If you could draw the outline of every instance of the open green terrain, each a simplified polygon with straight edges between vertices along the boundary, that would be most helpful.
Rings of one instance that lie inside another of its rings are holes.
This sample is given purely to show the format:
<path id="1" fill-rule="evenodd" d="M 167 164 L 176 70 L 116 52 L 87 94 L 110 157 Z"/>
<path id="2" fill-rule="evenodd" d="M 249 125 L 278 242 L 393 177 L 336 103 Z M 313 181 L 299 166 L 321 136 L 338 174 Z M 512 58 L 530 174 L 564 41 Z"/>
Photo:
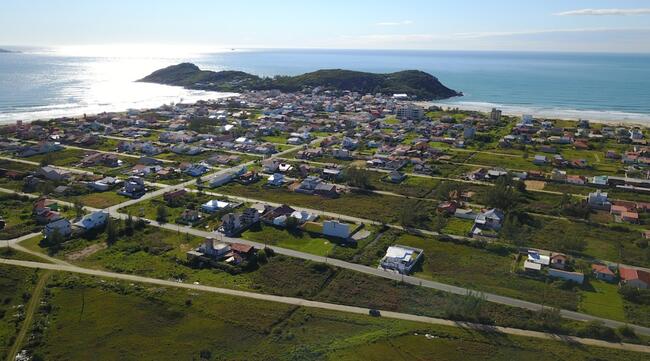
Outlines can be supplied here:
<path id="1" fill-rule="evenodd" d="M 640 356 L 632 353 L 589 347 L 575 347 L 563 343 L 468 331 L 462 329 L 354 315 L 188 291 L 57 274 L 52 278 L 47 290 L 46 307 L 42 307 L 32 331 L 33 335 L 27 348 L 38 358 L 50 360 L 140 360 L 144 359 L 173 360 L 399 360 L 428 359 L 434 355 L 437 360 L 458 360 L 470 357 L 491 360 L 545 360 L 549 357 L 558 359 L 589 360 L 600 358 L 610 360 L 628 360 Z"/>

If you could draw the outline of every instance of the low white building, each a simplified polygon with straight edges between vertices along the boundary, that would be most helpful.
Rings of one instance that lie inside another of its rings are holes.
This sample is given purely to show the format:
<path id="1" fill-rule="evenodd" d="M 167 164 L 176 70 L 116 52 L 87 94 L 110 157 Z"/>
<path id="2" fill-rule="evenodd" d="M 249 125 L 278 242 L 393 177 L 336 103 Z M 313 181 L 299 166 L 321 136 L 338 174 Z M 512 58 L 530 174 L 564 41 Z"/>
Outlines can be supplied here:
<path id="1" fill-rule="evenodd" d="M 74 225 L 83 229 L 87 231 L 101 227 L 105 225 L 108 219 L 108 213 L 101 211 L 97 211 L 83 217 L 83 218 Z"/>
<path id="2" fill-rule="evenodd" d="M 388 248 L 385 255 L 380 262 L 379 269 L 397 272 L 401 274 L 409 274 L 417 263 L 423 254 L 423 250 L 406 246 L 396 245 Z"/>

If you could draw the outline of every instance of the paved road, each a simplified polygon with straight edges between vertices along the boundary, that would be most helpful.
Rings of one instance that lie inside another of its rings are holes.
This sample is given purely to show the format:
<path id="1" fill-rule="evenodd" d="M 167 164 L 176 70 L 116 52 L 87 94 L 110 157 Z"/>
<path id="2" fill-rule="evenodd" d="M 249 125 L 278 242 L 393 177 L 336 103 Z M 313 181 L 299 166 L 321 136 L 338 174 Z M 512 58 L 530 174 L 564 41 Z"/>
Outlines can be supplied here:
<path id="1" fill-rule="evenodd" d="M 324 309 L 334 311 L 367 315 L 369 310 L 365 308 L 307 300 L 299 298 L 278 296 L 193 284 L 182 283 L 139 276 L 89 269 L 73 266 L 59 265 L 26 261 L 0 259 L 0 263 L 16 266 L 51 270 L 76 273 L 99 277 L 110 278 L 135 282 L 153 284 L 169 287 L 181 288 L 193 290 L 254 299 L 293 305 L 297 306 Z M 431 324 L 467 328 L 487 332 L 498 332 L 513 335 L 577 343 L 585 345 L 604 347 L 637 352 L 650 353 L 650 347 L 648 346 L 620 343 L 612 343 L 598 340 L 556 335 L 540 332 L 503 327 L 496 327 L 479 324 L 452 321 L 448 320 L 388 311 L 381 311 L 382 317 Z"/>

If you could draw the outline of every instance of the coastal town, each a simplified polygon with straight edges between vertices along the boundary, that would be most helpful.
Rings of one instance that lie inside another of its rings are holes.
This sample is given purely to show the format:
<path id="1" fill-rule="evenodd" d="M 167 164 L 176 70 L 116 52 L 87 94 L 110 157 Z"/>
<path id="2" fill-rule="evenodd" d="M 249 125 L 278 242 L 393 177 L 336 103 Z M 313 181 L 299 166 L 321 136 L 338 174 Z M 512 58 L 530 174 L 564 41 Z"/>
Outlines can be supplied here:
<path id="1" fill-rule="evenodd" d="M 448 290 L 428 281 L 457 285 L 468 295 L 478 291 L 486 301 L 527 310 L 529 318 L 536 318 L 537 304 L 582 315 L 568 318 L 589 323 L 589 331 L 574 325 L 552 331 L 606 340 L 645 342 L 650 321 L 650 246 L 650 131 L 640 126 L 505 115 L 498 108 L 486 113 L 445 108 L 415 101 L 407 94 L 364 94 L 315 88 L 298 92 L 250 91 L 225 99 L 164 105 L 157 108 L 0 125 L 1 239 L 18 240 L 14 248 L 78 266 L 170 279 L 195 285 L 214 283 L 213 277 L 252 277 L 283 257 L 322 261 L 355 272 L 406 282 L 415 288 Z M 446 316 L 478 323 L 488 319 L 456 311 Z M 360 306 L 370 307 L 370 315 L 380 315 L 381 302 L 372 299 Z M 532 329 L 549 331 L 551 326 L 536 324 Z"/>

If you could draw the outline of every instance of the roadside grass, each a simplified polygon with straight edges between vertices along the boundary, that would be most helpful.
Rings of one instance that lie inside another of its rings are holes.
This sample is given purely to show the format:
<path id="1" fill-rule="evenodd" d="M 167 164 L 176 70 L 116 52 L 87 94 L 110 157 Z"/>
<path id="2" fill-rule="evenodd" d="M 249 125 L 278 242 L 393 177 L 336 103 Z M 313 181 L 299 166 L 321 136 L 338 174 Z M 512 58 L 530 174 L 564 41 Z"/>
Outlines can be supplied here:
<path id="1" fill-rule="evenodd" d="M 36 270 L 9 266 L 0 264 L 0 301 L 0 337 L 0 359 L 6 359 L 20 328 L 24 316 L 23 306 L 27 304 L 31 295 L 30 291 L 37 279 L 38 271 Z"/>
<path id="2" fill-rule="evenodd" d="M 590 279 L 588 285 L 594 290 L 584 290 L 580 292 L 581 298 L 579 306 L 579 311 L 587 313 L 596 316 L 625 322 L 627 321 L 624 309 L 624 302 L 618 291 L 618 285 L 605 282 L 600 280 Z M 631 318 L 631 322 L 635 323 L 637 321 Z"/>
<path id="3" fill-rule="evenodd" d="M 124 202 L 130 199 L 130 198 L 117 194 L 115 190 L 111 190 L 111 191 L 91 193 L 79 196 L 73 197 L 63 197 L 72 203 L 76 199 L 80 202 L 85 206 L 102 209 Z"/>
<path id="4" fill-rule="evenodd" d="M 461 219 L 456 217 L 450 217 L 447 221 L 446 226 L 442 229 L 442 233 L 447 234 L 458 235 L 463 236 L 467 236 L 471 230 L 474 222 L 470 220 Z"/>
<path id="5" fill-rule="evenodd" d="M 507 360 L 524 358 L 534 360 L 547 359 L 550 353 L 559 359 L 590 360 L 597 355 L 612 360 L 627 360 L 639 354 L 584 346 L 574 347 L 565 343 L 480 332 L 461 328 L 432 325 L 301 307 L 195 291 L 175 289 L 56 273 L 49 285 L 47 303 L 52 306 L 50 314 L 41 310 L 35 323 L 38 327 L 28 346 L 32 352 L 46 359 L 140 360 L 144 359 L 169 360 L 209 359 L 248 360 L 398 360 L 427 359 L 433 354 L 440 360 L 466 360 L 469 355 L 478 359 Z M 434 336 L 425 339 L 424 334 Z"/>
<path id="6" fill-rule="evenodd" d="M 386 173 L 369 170 L 367 173 L 372 189 L 382 191 L 386 191 L 410 197 L 425 197 L 437 187 L 441 183 L 437 180 L 423 177 L 409 176 L 399 184 L 395 184 L 385 179 L 390 175 Z"/>
<path id="7" fill-rule="evenodd" d="M 35 262 L 50 263 L 49 261 L 34 255 L 16 250 L 12 248 L 4 247 L 0 249 L 0 258 L 10 259 L 14 260 L 29 261 Z"/>

